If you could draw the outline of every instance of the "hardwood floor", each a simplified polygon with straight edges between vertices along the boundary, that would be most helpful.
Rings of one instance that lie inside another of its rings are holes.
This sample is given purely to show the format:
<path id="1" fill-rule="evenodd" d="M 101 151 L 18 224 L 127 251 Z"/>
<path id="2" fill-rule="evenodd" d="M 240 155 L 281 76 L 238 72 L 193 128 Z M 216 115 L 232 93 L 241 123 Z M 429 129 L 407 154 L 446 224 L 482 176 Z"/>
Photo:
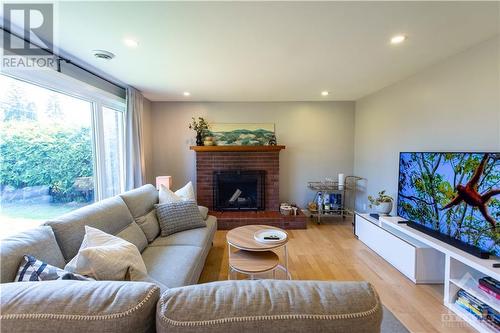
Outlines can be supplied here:
<path id="1" fill-rule="evenodd" d="M 294 280 L 365 280 L 371 282 L 378 292 L 384 305 L 412 332 L 428 333 L 433 332 L 476 332 L 469 325 L 454 316 L 442 303 L 443 285 L 416 285 L 380 257 L 361 242 L 354 237 L 350 220 L 332 219 L 321 226 L 309 220 L 307 230 L 288 230 L 290 238 L 288 245 L 290 271 Z M 205 267 L 200 279 L 200 283 L 227 279 L 228 253 L 225 236 L 228 231 L 220 230 L 216 232 L 213 249 L 209 253 Z"/>

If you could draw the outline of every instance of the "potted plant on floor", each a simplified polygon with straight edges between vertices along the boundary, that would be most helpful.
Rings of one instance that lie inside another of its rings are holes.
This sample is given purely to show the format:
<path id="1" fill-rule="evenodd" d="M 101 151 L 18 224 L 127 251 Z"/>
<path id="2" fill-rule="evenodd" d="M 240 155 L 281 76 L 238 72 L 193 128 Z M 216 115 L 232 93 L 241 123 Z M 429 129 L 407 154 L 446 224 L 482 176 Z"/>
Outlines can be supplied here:
<path id="1" fill-rule="evenodd" d="M 192 117 L 192 121 L 189 125 L 189 129 L 193 129 L 196 133 L 196 145 L 199 146 L 203 146 L 203 136 L 207 134 L 209 130 L 209 126 L 205 119 L 199 116 L 197 121 L 194 117 Z"/>
<path id="2" fill-rule="evenodd" d="M 384 193 L 387 191 L 383 190 L 379 192 L 377 197 L 375 199 L 372 195 L 368 196 L 368 199 L 370 203 L 369 208 L 374 208 L 377 213 L 383 215 L 387 215 L 392 211 L 394 199 L 390 196 Z"/>

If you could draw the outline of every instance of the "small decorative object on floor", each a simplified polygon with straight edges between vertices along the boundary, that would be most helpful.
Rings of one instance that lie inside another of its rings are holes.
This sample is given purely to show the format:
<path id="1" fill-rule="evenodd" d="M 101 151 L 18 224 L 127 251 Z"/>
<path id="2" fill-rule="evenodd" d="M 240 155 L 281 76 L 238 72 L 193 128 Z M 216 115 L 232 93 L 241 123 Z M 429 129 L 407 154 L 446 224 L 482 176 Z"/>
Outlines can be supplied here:
<path id="1" fill-rule="evenodd" d="M 284 231 L 273 229 L 263 229 L 256 232 L 255 232 L 254 236 L 255 240 L 261 243 L 278 243 L 282 242 L 287 239 L 287 235 Z"/>
<path id="2" fill-rule="evenodd" d="M 272 146 L 276 146 L 277 144 L 277 142 L 275 134 L 273 134 L 269 140 L 268 145 Z"/>
<path id="3" fill-rule="evenodd" d="M 390 213 L 392 211 L 393 203 L 393 198 L 385 193 L 387 191 L 383 190 L 378 193 L 378 197 L 374 198 L 373 196 L 368 196 L 368 199 L 370 203 L 369 207 L 374 208 L 376 212 L 382 215 L 386 215 Z"/>
<path id="4" fill-rule="evenodd" d="M 189 129 L 193 129 L 196 133 L 196 142 L 197 146 L 203 146 L 204 142 L 203 141 L 203 136 L 207 134 L 209 130 L 209 125 L 205 120 L 204 118 L 200 117 L 199 116 L 197 121 L 194 117 L 192 117 L 192 121 L 189 125 Z"/>

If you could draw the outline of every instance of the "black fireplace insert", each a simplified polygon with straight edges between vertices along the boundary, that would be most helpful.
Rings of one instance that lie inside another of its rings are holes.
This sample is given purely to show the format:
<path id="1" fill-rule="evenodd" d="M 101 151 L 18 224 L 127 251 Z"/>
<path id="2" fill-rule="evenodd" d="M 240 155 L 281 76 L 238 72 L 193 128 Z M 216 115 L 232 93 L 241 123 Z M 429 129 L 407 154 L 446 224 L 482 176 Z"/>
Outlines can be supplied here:
<path id="1" fill-rule="evenodd" d="M 215 171 L 214 176 L 213 189 L 214 193 L 213 198 L 214 199 L 213 206 L 215 210 L 222 211 L 255 210 L 265 210 L 265 170 L 225 170 L 223 171 Z"/>

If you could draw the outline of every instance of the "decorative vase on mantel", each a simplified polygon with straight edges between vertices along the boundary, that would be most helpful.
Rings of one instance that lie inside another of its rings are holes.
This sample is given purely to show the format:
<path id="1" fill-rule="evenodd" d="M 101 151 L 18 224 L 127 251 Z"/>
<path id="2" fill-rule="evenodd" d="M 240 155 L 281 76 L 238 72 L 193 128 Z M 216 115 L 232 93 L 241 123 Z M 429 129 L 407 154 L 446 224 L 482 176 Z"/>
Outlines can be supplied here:
<path id="1" fill-rule="evenodd" d="M 203 117 L 198 117 L 197 121 L 195 117 L 192 117 L 192 120 L 188 127 L 196 132 L 196 145 L 198 146 L 202 146 L 204 145 L 203 140 L 203 136 L 209 134 L 209 125 Z"/>
<path id="2" fill-rule="evenodd" d="M 196 139 L 196 145 L 199 146 L 204 146 L 202 134 L 201 132 L 197 132 Z"/>

